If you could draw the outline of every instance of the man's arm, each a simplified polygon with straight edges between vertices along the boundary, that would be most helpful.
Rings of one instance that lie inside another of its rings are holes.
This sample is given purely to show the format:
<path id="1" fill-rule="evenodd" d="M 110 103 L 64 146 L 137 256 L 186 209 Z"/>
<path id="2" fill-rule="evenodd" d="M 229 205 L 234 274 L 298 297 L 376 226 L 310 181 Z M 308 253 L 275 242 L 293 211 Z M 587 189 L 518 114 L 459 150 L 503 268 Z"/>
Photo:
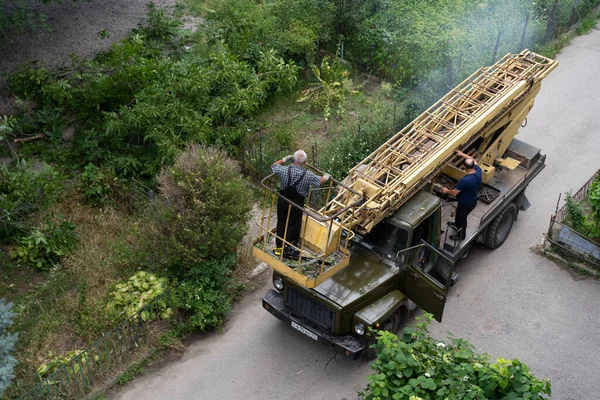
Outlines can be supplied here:
<path id="1" fill-rule="evenodd" d="M 442 193 L 447 194 L 449 194 L 456 197 L 460 192 L 460 190 L 456 189 L 449 189 L 445 187 L 442 188 Z"/>
<path id="2" fill-rule="evenodd" d="M 289 161 L 291 161 L 293 159 L 293 155 L 287 155 L 287 156 L 280 160 L 275 161 L 273 164 L 274 165 L 282 165 Z"/>
<path id="3" fill-rule="evenodd" d="M 455 150 L 455 153 L 465 159 L 472 159 L 474 161 L 474 165 L 477 165 L 477 163 L 476 159 L 470 156 L 459 150 Z"/>

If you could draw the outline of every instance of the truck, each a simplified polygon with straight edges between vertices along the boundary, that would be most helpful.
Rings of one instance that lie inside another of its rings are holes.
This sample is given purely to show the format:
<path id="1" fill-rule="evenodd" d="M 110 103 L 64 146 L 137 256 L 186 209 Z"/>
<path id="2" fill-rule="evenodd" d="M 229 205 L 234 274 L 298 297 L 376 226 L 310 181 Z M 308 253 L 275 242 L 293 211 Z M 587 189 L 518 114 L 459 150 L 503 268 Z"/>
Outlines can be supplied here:
<path id="1" fill-rule="evenodd" d="M 559 63 L 525 49 L 519 54 L 508 54 L 493 65 L 476 71 L 352 169 L 342 181 L 331 179 L 326 187 L 311 189 L 306 204 L 297 204 L 279 194 L 277 177 L 271 174 L 261 181 L 265 194 L 259 223 L 260 234 L 254 241 L 254 255 L 273 269 L 273 287 L 262 298 L 263 308 L 304 335 L 354 359 L 364 354 L 373 358 L 369 328 L 396 332 L 418 306 L 441 322 L 448 292 L 459 277 L 454 265 L 468 254 L 469 247 L 478 242 L 494 250 L 503 244 L 519 214 L 530 206 L 525 193 L 528 185 L 545 167 L 545 158 L 540 149 L 514 138 L 520 127 L 526 125 L 526 118 L 541 87 L 541 82 Z M 451 187 L 464 175 L 456 149 L 473 156 L 482 169 L 482 183 L 479 189 L 477 207 L 469 214 L 465 240 L 451 239 L 449 223 L 454 220 L 455 199 L 441 193 L 441 186 Z M 275 251 L 275 208 L 279 197 L 302 211 L 301 240 L 294 244 L 280 238 L 293 252 Z M 317 173 L 322 174 L 317 168 L 306 165 Z"/>

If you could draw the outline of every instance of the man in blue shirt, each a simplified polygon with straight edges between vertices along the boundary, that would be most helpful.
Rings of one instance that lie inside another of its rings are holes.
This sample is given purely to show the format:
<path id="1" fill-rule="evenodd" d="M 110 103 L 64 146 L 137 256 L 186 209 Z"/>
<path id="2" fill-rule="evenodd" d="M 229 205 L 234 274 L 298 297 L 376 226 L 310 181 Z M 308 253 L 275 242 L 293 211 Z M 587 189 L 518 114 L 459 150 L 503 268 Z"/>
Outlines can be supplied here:
<path id="1" fill-rule="evenodd" d="M 456 229 L 457 234 L 449 236 L 453 240 L 464 240 L 466 237 L 467 221 L 467 217 L 477 205 L 478 196 L 478 192 L 482 179 L 482 171 L 473 158 L 458 150 L 455 152 L 463 158 L 463 167 L 466 171 L 466 175 L 460 179 L 454 189 L 442 188 L 442 192 L 457 197 L 458 203 L 456 210 L 455 220 L 454 224 L 450 224 Z"/>

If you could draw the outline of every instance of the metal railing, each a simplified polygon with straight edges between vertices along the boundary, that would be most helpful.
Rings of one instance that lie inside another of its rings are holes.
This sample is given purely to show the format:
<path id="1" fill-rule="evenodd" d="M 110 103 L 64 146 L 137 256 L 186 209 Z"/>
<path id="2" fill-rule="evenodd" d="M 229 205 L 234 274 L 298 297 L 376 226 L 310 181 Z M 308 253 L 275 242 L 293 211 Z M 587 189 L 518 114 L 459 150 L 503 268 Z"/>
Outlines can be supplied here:
<path id="1" fill-rule="evenodd" d="M 114 328 L 103 335 L 84 350 L 56 369 L 22 397 L 22 399 L 77 399 L 81 398 L 90 392 L 94 385 L 102 382 L 131 359 L 132 353 L 148 341 L 151 323 L 158 321 L 151 316 L 158 316 L 165 305 L 173 304 L 175 290 L 179 285 L 169 287 L 165 292 L 153 299 L 134 314 L 121 322 Z"/>

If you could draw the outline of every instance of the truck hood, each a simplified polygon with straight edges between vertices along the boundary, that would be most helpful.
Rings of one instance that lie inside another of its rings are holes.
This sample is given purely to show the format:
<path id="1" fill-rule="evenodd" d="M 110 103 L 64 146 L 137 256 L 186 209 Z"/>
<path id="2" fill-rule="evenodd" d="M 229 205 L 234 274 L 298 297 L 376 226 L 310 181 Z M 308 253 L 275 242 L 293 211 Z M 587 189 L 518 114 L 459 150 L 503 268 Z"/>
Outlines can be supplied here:
<path id="1" fill-rule="evenodd" d="M 318 293 L 344 307 L 354 301 L 359 297 L 378 287 L 382 283 L 392 278 L 394 274 L 390 271 L 388 267 L 379 261 L 368 249 L 361 248 L 351 254 L 350 265 L 313 289 Z"/>

